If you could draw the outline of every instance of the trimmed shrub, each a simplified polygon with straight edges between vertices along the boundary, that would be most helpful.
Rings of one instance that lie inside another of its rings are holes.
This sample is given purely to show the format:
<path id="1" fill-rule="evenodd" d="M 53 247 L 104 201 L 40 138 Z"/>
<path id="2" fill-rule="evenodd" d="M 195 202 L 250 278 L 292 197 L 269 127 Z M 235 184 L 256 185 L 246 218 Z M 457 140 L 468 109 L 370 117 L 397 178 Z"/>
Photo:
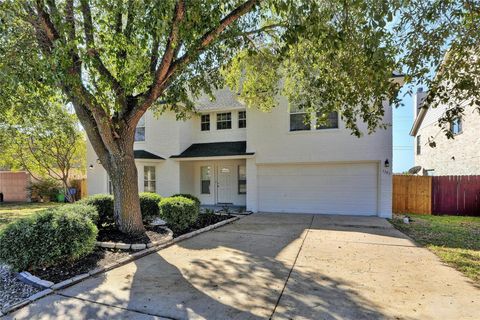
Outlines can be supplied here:
<path id="1" fill-rule="evenodd" d="M 79 201 L 76 203 L 79 204 L 90 205 L 96 208 L 98 215 L 97 226 L 100 226 L 104 224 L 114 224 L 114 201 L 112 195 L 104 194 L 98 194 L 96 195 L 90 196 Z"/>
<path id="2" fill-rule="evenodd" d="M 161 218 L 167 222 L 170 227 L 175 231 L 179 231 L 187 229 L 190 226 L 197 220 L 199 213 L 199 208 L 195 201 L 185 197 L 177 196 L 162 199 L 159 204 L 160 208 L 160 212 Z"/>
<path id="3" fill-rule="evenodd" d="M 58 212 L 72 212 L 78 214 L 83 217 L 86 218 L 90 219 L 95 225 L 97 225 L 99 220 L 99 215 L 96 208 L 92 205 L 89 205 L 76 202 L 78 203 L 72 204 L 68 204 L 54 209 Z"/>
<path id="4" fill-rule="evenodd" d="M 176 194 L 171 197 L 183 197 L 194 201 L 199 208 L 201 204 L 201 203 L 199 199 L 197 197 L 190 194 Z"/>
<path id="5" fill-rule="evenodd" d="M 94 223 L 90 220 L 81 215 L 74 212 L 77 208 L 70 206 L 71 208 L 49 209 L 36 214 L 16 221 L 8 225 L 0 234 L 0 261 L 10 265 L 15 271 L 28 270 L 33 270 L 61 263 L 74 261 L 92 252 L 94 248 L 98 230 Z"/>
<path id="6" fill-rule="evenodd" d="M 151 222 L 155 218 L 160 216 L 160 211 L 159 204 L 163 197 L 155 193 L 144 192 L 139 194 L 140 200 L 140 204 L 143 222 L 146 223 Z"/>

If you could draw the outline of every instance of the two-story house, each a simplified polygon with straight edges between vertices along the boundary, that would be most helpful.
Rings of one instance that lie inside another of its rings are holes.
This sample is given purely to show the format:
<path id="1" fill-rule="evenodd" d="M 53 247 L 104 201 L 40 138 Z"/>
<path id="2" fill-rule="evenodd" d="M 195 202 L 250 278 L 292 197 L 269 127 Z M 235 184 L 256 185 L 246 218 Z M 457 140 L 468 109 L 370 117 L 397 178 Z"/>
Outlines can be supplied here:
<path id="1" fill-rule="evenodd" d="M 195 195 L 206 205 L 230 204 L 245 207 L 252 212 L 277 212 L 390 216 L 392 211 L 391 165 L 392 153 L 392 127 L 359 138 L 352 136 L 336 112 L 329 115 L 329 125 L 316 126 L 314 114 L 310 124 L 304 121 L 305 113 L 288 107 L 287 99 L 281 99 L 279 106 L 268 113 L 244 106 L 231 91 L 224 89 L 217 92 L 215 102 L 203 97 L 196 103 L 198 115 L 184 121 L 176 121 L 175 114 L 167 112 L 156 118 L 148 111 L 139 124 L 134 148 L 137 166 L 140 191 L 148 191 L 167 196 L 177 193 L 187 193 Z M 88 175 L 88 190 L 90 194 L 108 193 L 110 189 L 108 176 L 99 162 L 93 150 L 89 145 L 87 164 L 90 168 Z M 385 123 L 391 124 L 391 108 L 385 103 Z"/>
<path id="2" fill-rule="evenodd" d="M 439 119 L 444 115 L 448 108 L 444 103 L 435 108 L 431 108 L 424 100 L 428 93 L 420 88 L 414 97 L 414 122 L 410 134 L 415 140 L 414 155 L 415 153 L 415 166 L 423 167 L 421 173 L 424 175 L 476 175 L 480 174 L 480 141 L 479 137 L 480 129 L 480 117 L 478 112 L 473 111 L 473 107 L 469 106 L 469 101 L 464 102 L 466 112 L 461 116 L 455 119 L 450 123 L 447 129 L 451 131 L 454 139 L 448 139 L 443 128 L 439 126 Z"/>

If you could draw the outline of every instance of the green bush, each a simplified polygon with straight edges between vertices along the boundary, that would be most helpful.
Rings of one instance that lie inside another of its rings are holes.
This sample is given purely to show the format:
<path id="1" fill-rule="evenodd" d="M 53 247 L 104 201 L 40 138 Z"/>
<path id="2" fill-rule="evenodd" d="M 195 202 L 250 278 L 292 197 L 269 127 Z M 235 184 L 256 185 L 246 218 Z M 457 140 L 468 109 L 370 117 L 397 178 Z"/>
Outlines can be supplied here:
<path id="1" fill-rule="evenodd" d="M 91 205 L 97 209 L 98 215 L 97 226 L 100 226 L 104 224 L 114 224 L 114 203 L 112 195 L 104 194 L 98 194 L 96 195 L 90 196 L 81 200 L 77 202 L 78 204 Z"/>
<path id="2" fill-rule="evenodd" d="M 171 228 L 175 231 L 179 231 L 187 229 L 190 226 L 197 220 L 199 213 L 199 208 L 195 201 L 185 197 L 177 196 L 162 199 L 159 204 L 160 208 L 160 214 L 162 219 L 166 221 Z"/>
<path id="3" fill-rule="evenodd" d="M 69 204 L 61 206 L 54 209 L 58 212 L 72 212 L 78 214 L 83 217 L 86 218 L 90 219 L 95 225 L 97 225 L 99 220 L 99 215 L 96 208 L 92 205 L 89 205 L 77 202 L 78 203 L 73 204 Z"/>
<path id="4" fill-rule="evenodd" d="M 19 220 L 8 225 L 0 234 L 0 261 L 10 265 L 15 271 L 28 270 L 33 270 L 61 263 L 74 261 L 92 252 L 94 248 L 98 229 L 92 221 L 74 211 L 78 209 L 73 206 L 57 209 L 49 209 Z"/>
<path id="5" fill-rule="evenodd" d="M 159 203 L 162 199 L 162 197 L 155 193 L 144 192 L 139 194 L 140 199 L 140 203 L 142 218 L 145 223 L 151 222 L 155 218 L 160 216 L 160 212 Z"/>
<path id="6" fill-rule="evenodd" d="M 194 201 L 199 208 L 201 204 L 201 203 L 199 199 L 197 197 L 190 194 L 176 194 L 171 197 L 183 197 Z"/>

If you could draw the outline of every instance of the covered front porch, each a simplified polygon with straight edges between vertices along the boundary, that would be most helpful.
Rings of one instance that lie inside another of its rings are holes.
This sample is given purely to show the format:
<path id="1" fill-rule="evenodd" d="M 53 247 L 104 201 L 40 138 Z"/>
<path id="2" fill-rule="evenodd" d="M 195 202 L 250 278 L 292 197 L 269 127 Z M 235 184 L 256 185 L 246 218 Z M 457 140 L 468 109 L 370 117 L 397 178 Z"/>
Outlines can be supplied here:
<path id="1" fill-rule="evenodd" d="M 246 160 L 254 155 L 245 151 L 246 146 L 245 142 L 223 142 L 221 143 L 215 143 L 195 144 L 186 149 L 181 155 L 171 157 L 180 162 L 180 192 L 194 195 L 200 199 L 202 205 L 224 207 L 222 206 L 239 207 L 246 207 L 247 183 Z"/>

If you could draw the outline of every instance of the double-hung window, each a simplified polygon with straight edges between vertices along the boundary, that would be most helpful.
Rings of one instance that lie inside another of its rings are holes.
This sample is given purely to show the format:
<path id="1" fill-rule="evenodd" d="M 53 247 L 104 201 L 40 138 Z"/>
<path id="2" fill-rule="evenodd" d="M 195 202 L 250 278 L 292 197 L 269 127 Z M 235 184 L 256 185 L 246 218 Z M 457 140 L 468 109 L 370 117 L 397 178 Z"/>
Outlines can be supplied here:
<path id="1" fill-rule="evenodd" d="M 246 128 L 247 123 L 246 116 L 246 111 L 239 111 L 238 116 L 239 116 L 238 121 L 238 128 Z"/>
<path id="2" fill-rule="evenodd" d="M 145 116 L 142 116 L 139 121 L 136 128 L 135 133 L 135 140 L 133 141 L 145 141 Z"/>
<path id="3" fill-rule="evenodd" d="M 227 113 L 217 113 L 217 130 L 230 129 L 232 128 L 231 117 L 231 113 L 229 112 Z"/>
<path id="4" fill-rule="evenodd" d="M 209 131 L 210 129 L 210 115 L 208 114 L 204 114 L 202 115 L 201 116 L 201 131 Z"/>
<path id="5" fill-rule="evenodd" d="M 318 130 L 327 129 L 338 128 L 338 111 L 334 111 L 327 114 L 319 112 L 317 112 L 316 117 L 317 115 L 317 120 L 316 129 Z"/>
<path id="6" fill-rule="evenodd" d="M 151 192 L 155 193 L 156 191 L 156 179 L 155 166 L 144 166 L 144 191 L 147 192 Z"/>
<path id="7" fill-rule="evenodd" d="M 311 130 L 310 118 L 305 110 L 297 106 L 291 106 L 290 111 L 290 131 L 298 131 Z"/>

